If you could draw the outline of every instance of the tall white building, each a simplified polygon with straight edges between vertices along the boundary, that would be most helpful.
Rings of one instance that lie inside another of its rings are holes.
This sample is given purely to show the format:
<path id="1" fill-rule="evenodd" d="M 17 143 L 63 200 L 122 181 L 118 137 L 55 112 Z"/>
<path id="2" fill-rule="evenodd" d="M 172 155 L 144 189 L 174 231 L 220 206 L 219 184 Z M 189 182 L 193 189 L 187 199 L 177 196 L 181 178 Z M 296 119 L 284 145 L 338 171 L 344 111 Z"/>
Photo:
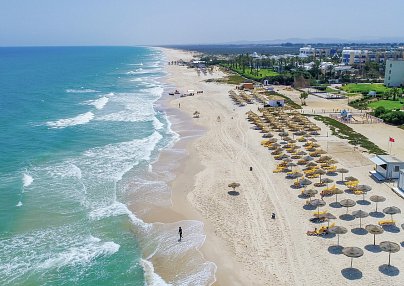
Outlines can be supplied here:
<path id="1" fill-rule="evenodd" d="M 400 59 L 398 60 L 387 60 L 386 63 L 385 73 L 384 84 L 389 87 L 395 87 L 404 86 L 404 60 Z"/>
<path id="2" fill-rule="evenodd" d="M 315 52 L 316 50 L 310 46 L 305 46 L 307 47 L 303 47 L 299 49 L 299 56 L 300 58 L 304 58 L 308 57 L 315 56 Z"/>

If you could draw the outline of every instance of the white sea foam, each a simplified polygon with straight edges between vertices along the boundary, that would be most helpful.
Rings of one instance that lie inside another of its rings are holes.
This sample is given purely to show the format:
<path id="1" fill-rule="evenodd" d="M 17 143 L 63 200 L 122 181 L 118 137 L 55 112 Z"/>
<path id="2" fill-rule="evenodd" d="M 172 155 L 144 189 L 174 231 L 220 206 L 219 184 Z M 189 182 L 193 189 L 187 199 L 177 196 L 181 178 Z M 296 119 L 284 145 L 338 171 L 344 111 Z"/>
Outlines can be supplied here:
<path id="1" fill-rule="evenodd" d="M 66 89 L 66 93 L 98 93 L 99 91 L 91 89 L 88 89 L 82 88 L 80 89 Z"/>
<path id="2" fill-rule="evenodd" d="M 120 249 L 120 245 L 115 243 L 111 241 L 103 242 L 98 238 L 91 236 L 83 242 L 83 245 L 78 246 L 74 246 L 49 258 L 40 264 L 39 264 L 38 268 L 46 269 L 53 268 L 59 268 L 68 265 L 86 264 L 90 262 L 94 259 L 101 256 L 109 256 L 115 253 Z"/>
<path id="3" fill-rule="evenodd" d="M 93 105 L 96 109 L 100 110 L 103 109 L 108 102 L 109 100 L 109 98 L 105 96 L 99 98 L 98 99 L 86 101 L 85 103 L 89 105 Z"/>
<path id="4" fill-rule="evenodd" d="M 23 187 L 27 187 L 31 185 L 32 184 L 34 180 L 32 176 L 26 173 L 24 173 L 23 176 L 22 180 L 23 182 Z"/>
<path id="5" fill-rule="evenodd" d="M 154 267 L 152 263 L 144 259 L 141 259 L 141 264 L 143 268 L 144 272 L 144 276 L 146 285 L 149 286 L 168 286 L 173 285 L 167 283 L 155 272 Z"/>
<path id="6" fill-rule="evenodd" d="M 50 121 L 46 123 L 46 125 L 52 128 L 63 128 L 78 125 L 85 124 L 89 122 L 94 118 L 94 114 L 91 112 L 86 112 L 75 117 L 63 119 L 60 119 L 56 121 Z"/>
<path id="7" fill-rule="evenodd" d="M 23 204 L 20 200 L 16 206 L 17 207 L 21 207 Z"/>

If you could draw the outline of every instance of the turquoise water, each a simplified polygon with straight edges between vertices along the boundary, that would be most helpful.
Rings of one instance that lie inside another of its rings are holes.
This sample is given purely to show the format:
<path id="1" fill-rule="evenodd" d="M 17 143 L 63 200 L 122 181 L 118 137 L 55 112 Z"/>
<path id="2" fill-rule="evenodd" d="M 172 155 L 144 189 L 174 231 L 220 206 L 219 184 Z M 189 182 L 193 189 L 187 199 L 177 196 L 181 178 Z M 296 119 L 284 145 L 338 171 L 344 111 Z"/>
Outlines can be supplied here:
<path id="1" fill-rule="evenodd" d="M 159 182 L 153 182 L 142 179 L 142 175 L 150 171 L 150 163 L 156 159 L 160 150 L 170 145 L 175 138 L 165 114 L 154 109 L 155 102 L 162 96 L 164 86 L 158 81 L 164 75 L 162 54 L 157 49 L 124 47 L 43 47 L 39 48 L 0 48 L 0 285 L 145 285 L 151 278 L 147 276 L 145 250 L 156 251 L 156 244 L 152 241 L 161 241 L 163 236 L 149 231 L 154 227 L 144 223 L 127 209 L 127 202 L 141 182 L 150 189 L 162 189 L 161 197 L 166 197 L 166 191 Z M 150 241 L 145 249 L 144 240 Z"/>

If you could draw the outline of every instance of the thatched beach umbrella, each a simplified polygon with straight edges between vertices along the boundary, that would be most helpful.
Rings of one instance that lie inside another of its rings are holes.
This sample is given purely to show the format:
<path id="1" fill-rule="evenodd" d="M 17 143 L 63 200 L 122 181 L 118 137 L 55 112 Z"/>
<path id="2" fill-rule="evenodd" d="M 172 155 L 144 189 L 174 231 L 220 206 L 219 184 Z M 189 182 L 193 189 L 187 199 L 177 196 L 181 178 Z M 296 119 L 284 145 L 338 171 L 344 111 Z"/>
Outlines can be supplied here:
<path id="1" fill-rule="evenodd" d="M 358 185 L 356 188 L 356 190 L 361 191 L 363 196 L 363 202 L 365 199 L 365 194 L 373 189 L 370 186 L 366 185 Z"/>
<path id="2" fill-rule="evenodd" d="M 385 197 L 377 195 L 374 195 L 369 198 L 371 201 L 376 203 L 376 207 L 375 212 L 378 212 L 377 207 L 378 207 L 378 203 L 380 202 L 384 202 L 386 199 Z"/>
<path id="3" fill-rule="evenodd" d="M 389 253 L 389 260 L 388 264 L 390 267 L 391 257 L 391 253 L 395 253 L 399 251 L 400 249 L 400 245 L 394 242 L 386 241 L 384 241 L 379 244 L 379 245 L 382 250 Z"/>
<path id="4" fill-rule="evenodd" d="M 320 218 L 327 219 L 328 226 L 327 224 L 328 228 L 330 224 L 330 220 L 335 219 L 336 219 L 336 216 L 332 215 L 334 214 L 328 213 L 324 213 L 326 214 L 321 214 L 317 216 Z"/>
<path id="5" fill-rule="evenodd" d="M 272 138 L 274 135 L 271 133 L 267 133 L 262 136 L 264 138 Z"/>
<path id="6" fill-rule="evenodd" d="M 351 207 L 355 206 L 356 204 L 357 203 L 353 200 L 349 199 L 345 199 L 340 201 L 340 205 L 347 208 L 347 212 L 345 213 L 348 213 L 348 208 Z"/>
<path id="7" fill-rule="evenodd" d="M 314 162 L 309 162 L 309 163 L 305 165 L 308 167 L 315 167 L 318 165 Z"/>
<path id="8" fill-rule="evenodd" d="M 328 184 L 333 182 L 333 180 L 329 178 L 323 178 L 325 179 L 321 180 L 321 183 L 325 183 L 327 186 L 327 190 L 328 188 Z"/>
<path id="9" fill-rule="evenodd" d="M 233 189 L 233 190 L 234 192 L 236 188 L 240 186 L 240 184 L 235 182 L 233 182 L 231 183 L 227 186 Z"/>
<path id="10" fill-rule="evenodd" d="M 350 171 L 344 168 L 340 168 L 336 170 L 336 172 L 341 174 L 342 176 L 341 180 L 343 183 L 344 179 L 344 174 L 348 173 Z"/>
<path id="11" fill-rule="evenodd" d="M 391 220 L 393 220 L 393 215 L 396 214 L 401 213 L 401 211 L 398 207 L 392 206 L 390 207 L 386 207 L 388 208 L 383 209 L 383 213 L 388 214 L 392 215 L 391 216 Z"/>
<path id="12" fill-rule="evenodd" d="M 335 226 L 328 229 L 330 230 L 327 230 L 331 233 L 333 233 L 337 235 L 337 244 L 339 247 L 339 235 L 344 234 L 346 234 L 348 230 L 346 230 L 348 229 L 342 226 Z"/>
<path id="13" fill-rule="evenodd" d="M 333 191 L 334 196 L 335 194 L 336 202 L 335 200 L 336 204 L 338 201 L 337 197 L 339 194 L 343 194 L 344 192 L 344 191 L 338 188 L 334 188 Z"/>
<path id="14" fill-rule="evenodd" d="M 376 234 L 381 234 L 385 231 L 384 230 L 381 226 L 377 225 L 369 224 L 370 225 L 366 225 L 365 229 L 370 233 L 374 235 L 374 246 L 375 244 L 375 238 Z"/>
<path id="15" fill-rule="evenodd" d="M 312 161 L 315 159 L 311 156 L 306 156 L 302 158 L 306 161 Z M 310 162 L 314 164 L 315 167 L 317 164 L 313 162 Z"/>
<path id="16" fill-rule="evenodd" d="M 302 179 L 299 181 L 299 183 L 302 187 L 303 186 L 307 186 L 313 183 L 312 182 L 312 181 L 306 178 Z"/>
<path id="17" fill-rule="evenodd" d="M 318 212 L 317 212 L 319 215 L 320 211 L 320 207 L 322 207 L 326 205 L 325 201 L 318 199 L 314 199 L 316 200 L 311 200 L 310 203 L 312 206 L 317 207 Z"/>
<path id="18" fill-rule="evenodd" d="M 355 217 L 360 219 L 360 227 L 358 228 L 362 228 L 361 223 L 361 219 L 369 216 L 369 213 L 366 212 L 362 210 L 359 210 L 355 211 L 351 214 Z"/>
<path id="19" fill-rule="evenodd" d="M 309 190 L 304 190 L 303 193 L 304 195 L 309 196 L 311 202 L 311 197 L 313 197 L 319 192 L 315 189 L 307 189 Z"/>
<path id="20" fill-rule="evenodd" d="M 346 256 L 351 258 L 351 266 L 349 267 L 353 268 L 352 267 L 353 258 L 358 258 L 362 256 L 363 256 L 364 253 L 362 249 L 358 247 L 344 247 L 342 251 L 342 253 Z"/>
<path id="21" fill-rule="evenodd" d="M 348 181 L 357 181 L 358 179 L 352 176 L 348 176 L 350 177 L 346 177 L 345 180 Z"/>
<path id="22" fill-rule="evenodd" d="M 321 184 L 322 179 L 321 181 L 321 176 L 327 173 L 325 172 L 327 171 L 321 170 L 323 169 L 319 169 L 314 172 L 314 173 L 319 175 L 319 181 Z"/>

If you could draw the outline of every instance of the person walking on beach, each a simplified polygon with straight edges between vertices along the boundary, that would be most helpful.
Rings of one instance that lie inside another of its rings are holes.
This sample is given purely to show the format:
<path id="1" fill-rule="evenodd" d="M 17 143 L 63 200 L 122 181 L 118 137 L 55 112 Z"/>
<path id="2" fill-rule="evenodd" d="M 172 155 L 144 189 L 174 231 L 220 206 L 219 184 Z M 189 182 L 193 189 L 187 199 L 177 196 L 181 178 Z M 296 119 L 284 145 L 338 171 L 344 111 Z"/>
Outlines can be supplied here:
<path id="1" fill-rule="evenodd" d="M 182 233 L 182 229 L 180 226 L 178 232 L 179 234 L 179 238 L 180 236 L 179 241 L 181 241 L 183 236 Z"/>
<path id="2" fill-rule="evenodd" d="M 180 102 L 178 105 L 180 109 Z"/>

